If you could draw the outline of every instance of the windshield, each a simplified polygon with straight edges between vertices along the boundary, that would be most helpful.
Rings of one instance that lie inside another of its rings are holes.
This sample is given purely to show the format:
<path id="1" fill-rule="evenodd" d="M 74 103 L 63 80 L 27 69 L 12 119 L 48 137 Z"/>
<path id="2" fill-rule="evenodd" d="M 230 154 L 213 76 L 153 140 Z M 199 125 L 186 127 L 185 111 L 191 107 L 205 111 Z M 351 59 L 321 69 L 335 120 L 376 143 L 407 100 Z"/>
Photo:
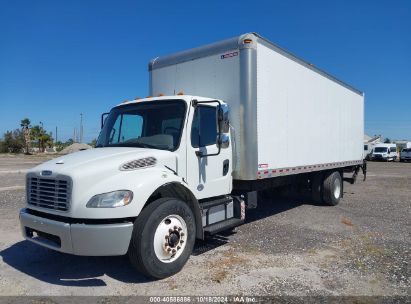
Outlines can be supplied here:
<path id="1" fill-rule="evenodd" d="M 185 102 L 181 100 L 174 100 L 170 101 L 155 101 L 145 102 L 121 106 L 113 108 L 106 119 L 97 141 L 96 147 L 142 147 L 168 150 L 172 151 L 177 149 L 180 141 L 185 113 Z"/>
<path id="2" fill-rule="evenodd" d="M 374 150 L 374 152 L 379 153 L 385 153 L 387 152 L 387 148 L 385 147 L 376 147 Z"/>

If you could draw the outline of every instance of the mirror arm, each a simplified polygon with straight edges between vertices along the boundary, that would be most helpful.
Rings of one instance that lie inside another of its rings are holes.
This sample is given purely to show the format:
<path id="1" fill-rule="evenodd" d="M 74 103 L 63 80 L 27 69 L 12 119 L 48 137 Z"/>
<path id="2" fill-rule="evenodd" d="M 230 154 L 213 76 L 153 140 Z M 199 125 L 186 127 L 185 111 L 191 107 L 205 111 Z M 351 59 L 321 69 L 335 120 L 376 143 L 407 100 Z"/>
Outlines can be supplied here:
<path id="1" fill-rule="evenodd" d="M 195 151 L 196 156 L 200 158 L 205 157 L 212 156 L 216 156 L 220 154 L 221 150 L 221 144 L 218 145 L 218 149 L 217 153 L 209 154 L 203 154 L 203 152 L 199 151 L 201 150 Z"/>

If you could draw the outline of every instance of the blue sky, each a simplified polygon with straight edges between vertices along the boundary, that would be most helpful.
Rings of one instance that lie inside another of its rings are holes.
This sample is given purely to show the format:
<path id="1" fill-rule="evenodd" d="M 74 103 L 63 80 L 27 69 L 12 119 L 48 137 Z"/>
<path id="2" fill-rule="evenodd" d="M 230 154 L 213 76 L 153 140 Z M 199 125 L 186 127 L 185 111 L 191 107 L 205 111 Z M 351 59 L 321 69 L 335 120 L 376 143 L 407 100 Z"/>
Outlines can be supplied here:
<path id="1" fill-rule="evenodd" d="M 0 137 L 5 131 L 19 127 L 19 120 L 28 116 L 34 125 L 42 121 L 46 129 L 54 132 L 57 125 L 59 138 L 66 141 L 73 133 L 73 129 L 79 125 L 80 113 L 84 114 L 84 133 L 86 142 L 98 136 L 100 114 L 123 100 L 148 95 L 148 80 L 147 63 L 152 58 L 235 36 L 242 33 L 254 31 L 348 83 L 365 92 L 365 131 L 371 135 L 377 134 L 396 139 L 411 138 L 411 1 L 243 1 L 106 1 L 102 0 L 62 1 L 26 1 L 16 0 L 0 2 Z"/>

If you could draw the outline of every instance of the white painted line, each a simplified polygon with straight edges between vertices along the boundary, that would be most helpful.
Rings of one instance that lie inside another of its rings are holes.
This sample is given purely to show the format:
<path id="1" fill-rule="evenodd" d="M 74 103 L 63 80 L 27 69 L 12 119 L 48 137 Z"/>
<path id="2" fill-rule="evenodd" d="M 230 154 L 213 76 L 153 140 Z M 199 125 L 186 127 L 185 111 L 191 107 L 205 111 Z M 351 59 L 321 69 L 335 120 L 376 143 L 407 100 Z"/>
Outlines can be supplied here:
<path id="1" fill-rule="evenodd" d="M 394 177 L 399 177 L 406 178 L 408 177 L 400 174 L 371 174 L 367 173 L 367 177 Z"/>
<path id="2" fill-rule="evenodd" d="M 0 192 L 2 191 L 17 190 L 25 189 L 25 186 L 10 186 L 8 187 L 0 187 Z"/>
<path id="3" fill-rule="evenodd" d="M 25 173 L 29 170 L 27 169 L 20 169 L 18 170 L 0 170 L 0 174 L 18 173 Z"/>

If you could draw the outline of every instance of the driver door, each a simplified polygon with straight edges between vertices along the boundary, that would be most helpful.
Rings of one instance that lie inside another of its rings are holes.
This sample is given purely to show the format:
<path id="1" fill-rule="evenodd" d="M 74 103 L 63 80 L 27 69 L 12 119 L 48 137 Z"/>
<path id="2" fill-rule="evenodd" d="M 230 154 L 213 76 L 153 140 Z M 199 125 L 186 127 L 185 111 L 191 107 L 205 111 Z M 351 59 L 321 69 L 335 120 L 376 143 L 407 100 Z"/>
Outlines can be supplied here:
<path id="1" fill-rule="evenodd" d="M 231 155 L 231 147 L 224 149 L 220 149 L 219 155 L 201 157 L 196 155 L 196 151 L 201 151 L 203 155 L 218 153 L 219 149 L 216 143 L 218 133 L 217 106 L 209 104 L 201 104 L 191 109 L 191 124 L 187 129 L 187 181 L 190 188 L 198 199 L 228 194 L 232 191 L 232 181 L 231 168 L 232 164 Z"/>

